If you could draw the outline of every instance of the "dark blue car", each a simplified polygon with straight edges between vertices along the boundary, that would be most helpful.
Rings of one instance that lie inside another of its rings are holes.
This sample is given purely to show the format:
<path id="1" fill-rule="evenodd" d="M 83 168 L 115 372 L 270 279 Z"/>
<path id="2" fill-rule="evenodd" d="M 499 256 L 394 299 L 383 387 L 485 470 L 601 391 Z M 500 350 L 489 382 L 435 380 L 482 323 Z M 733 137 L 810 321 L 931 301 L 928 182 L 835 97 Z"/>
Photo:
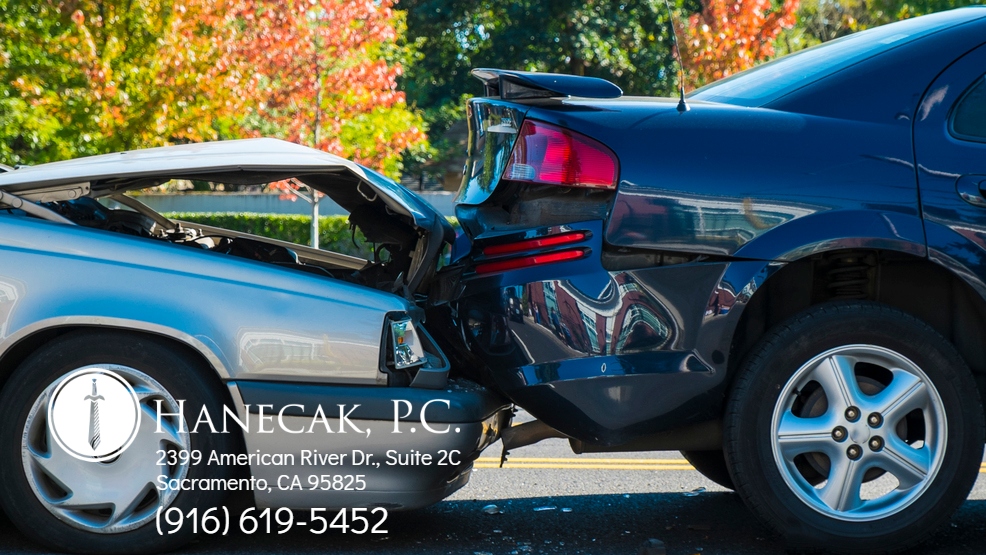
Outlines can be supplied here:
<path id="1" fill-rule="evenodd" d="M 753 512 L 797 548 L 825 548 L 854 554 L 903 550 L 925 540 L 963 502 L 979 473 L 983 453 L 986 368 L 986 8 L 967 8 L 894 23 L 799 52 L 694 91 L 680 108 L 678 99 L 628 97 L 609 82 L 593 78 L 478 69 L 486 94 L 469 102 L 469 157 L 455 212 L 473 248 L 431 290 L 436 297 L 454 298 L 451 312 L 433 308 L 428 315 L 455 367 L 469 369 L 538 419 L 504 432 L 506 450 L 550 437 L 568 437 L 575 453 L 680 449 L 702 474 L 738 492 Z"/>

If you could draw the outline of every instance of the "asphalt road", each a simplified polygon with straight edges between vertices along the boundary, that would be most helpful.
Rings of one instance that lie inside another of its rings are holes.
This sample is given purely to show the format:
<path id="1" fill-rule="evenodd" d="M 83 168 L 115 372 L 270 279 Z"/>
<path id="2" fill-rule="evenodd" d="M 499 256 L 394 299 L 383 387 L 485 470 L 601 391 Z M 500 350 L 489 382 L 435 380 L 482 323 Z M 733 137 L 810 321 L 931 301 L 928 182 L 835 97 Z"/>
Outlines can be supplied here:
<path id="1" fill-rule="evenodd" d="M 472 477 L 471 483 L 444 502 L 427 509 L 406 513 L 391 513 L 386 523 L 387 534 L 374 537 L 329 533 L 319 537 L 299 528 L 283 535 L 255 535 L 203 536 L 181 554 L 284 553 L 462 555 L 497 555 L 539 553 L 637 555 L 640 544 L 651 537 L 664 541 L 668 554 L 784 554 L 784 544 L 764 529 L 736 496 L 711 483 L 693 470 L 679 470 L 687 465 L 676 452 L 573 456 L 565 441 L 551 440 L 516 451 L 511 458 L 513 468 L 490 468 L 499 453 L 499 443 L 490 448 Z M 986 528 L 986 474 L 982 475 L 970 497 L 946 528 L 920 554 L 983 554 L 983 535 Z M 24 539 L 4 518 L 0 517 L 0 553 L 40 553 L 44 552 Z M 484 507 L 495 503 L 501 514 L 485 514 Z"/>

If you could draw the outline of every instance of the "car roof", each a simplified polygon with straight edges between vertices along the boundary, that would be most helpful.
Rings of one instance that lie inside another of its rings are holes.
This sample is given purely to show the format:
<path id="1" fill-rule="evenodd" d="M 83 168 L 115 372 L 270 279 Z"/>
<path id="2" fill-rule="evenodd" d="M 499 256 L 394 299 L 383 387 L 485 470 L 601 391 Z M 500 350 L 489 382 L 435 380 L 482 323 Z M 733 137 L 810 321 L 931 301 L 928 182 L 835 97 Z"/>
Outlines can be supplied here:
<path id="1" fill-rule="evenodd" d="M 132 181 L 145 177 L 162 176 L 178 177 L 203 176 L 214 174 L 226 176 L 240 174 L 319 171 L 349 171 L 361 178 L 367 178 L 362 167 L 350 161 L 328 153 L 290 142 L 268 138 L 258 138 L 177 145 L 120 152 L 23 167 L 12 171 L 0 172 L 0 188 L 15 193 L 61 185 L 85 183 Z"/>

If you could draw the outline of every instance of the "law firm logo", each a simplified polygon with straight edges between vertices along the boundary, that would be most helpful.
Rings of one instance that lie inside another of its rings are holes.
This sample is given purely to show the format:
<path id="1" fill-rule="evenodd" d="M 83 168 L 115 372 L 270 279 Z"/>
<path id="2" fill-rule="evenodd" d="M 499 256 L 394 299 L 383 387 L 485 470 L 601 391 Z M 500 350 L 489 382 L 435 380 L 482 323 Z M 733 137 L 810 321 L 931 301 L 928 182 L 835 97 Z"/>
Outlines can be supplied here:
<path id="1" fill-rule="evenodd" d="M 80 369 L 64 377 L 53 392 L 48 405 L 48 423 L 52 438 L 68 454 L 83 461 L 100 462 L 111 460 L 118 456 L 128 448 L 136 436 L 140 423 L 141 413 L 137 396 L 132 386 L 119 375 L 104 367 L 93 366 Z"/>

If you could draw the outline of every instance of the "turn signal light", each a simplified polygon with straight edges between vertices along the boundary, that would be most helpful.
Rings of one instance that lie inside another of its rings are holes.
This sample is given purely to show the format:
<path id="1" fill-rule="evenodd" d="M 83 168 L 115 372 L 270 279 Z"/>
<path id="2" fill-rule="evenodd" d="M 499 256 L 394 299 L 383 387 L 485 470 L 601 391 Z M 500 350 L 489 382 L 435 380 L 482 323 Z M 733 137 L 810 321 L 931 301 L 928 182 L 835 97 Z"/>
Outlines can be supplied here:
<path id="1" fill-rule="evenodd" d="M 618 162 L 614 153 L 604 145 L 588 137 L 554 125 L 525 119 L 512 151 L 510 160 L 504 172 L 504 179 L 532 183 L 583 188 L 615 189 L 617 185 Z"/>
<path id="2" fill-rule="evenodd" d="M 483 255 L 487 257 L 499 256 L 532 250 L 574 243 L 584 240 L 587 235 L 585 232 L 574 232 L 548 236 L 515 242 L 488 246 L 482 249 Z"/>
<path id="3" fill-rule="evenodd" d="M 422 364 L 426 361 L 420 339 L 418 337 L 413 322 L 409 317 L 398 321 L 391 321 L 392 352 L 395 368 L 401 369 Z"/>
<path id="4" fill-rule="evenodd" d="M 585 255 L 586 249 L 574 249 L 503 260 L 483 263 L 476 265 L 476 273 L 481 274 L 486 274 L 513 270 L 540 265 L 580 259 Z"/>

